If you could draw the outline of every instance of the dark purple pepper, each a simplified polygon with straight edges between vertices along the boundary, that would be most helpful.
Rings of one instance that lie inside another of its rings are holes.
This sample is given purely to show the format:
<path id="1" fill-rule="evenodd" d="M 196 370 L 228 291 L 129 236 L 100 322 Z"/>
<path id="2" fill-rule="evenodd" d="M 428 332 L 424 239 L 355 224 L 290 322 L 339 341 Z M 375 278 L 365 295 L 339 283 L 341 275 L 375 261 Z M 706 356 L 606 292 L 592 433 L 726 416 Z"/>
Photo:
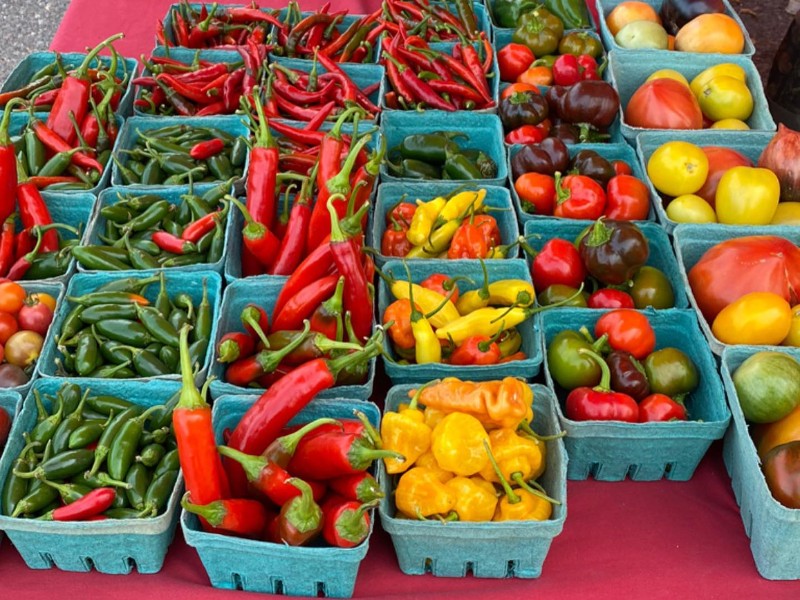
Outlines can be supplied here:
<path id="1" fill-rule="evenodd" d="M 613 351 L 604 358 L 609 367 L 611 375 L 611 388 L 615 391 L 627 394 L 634 398 L 637 402 L 645 398 L 650 392 L 650 387 L 643 367 L 633 356 L 626 352 L 620 351 Z"/>

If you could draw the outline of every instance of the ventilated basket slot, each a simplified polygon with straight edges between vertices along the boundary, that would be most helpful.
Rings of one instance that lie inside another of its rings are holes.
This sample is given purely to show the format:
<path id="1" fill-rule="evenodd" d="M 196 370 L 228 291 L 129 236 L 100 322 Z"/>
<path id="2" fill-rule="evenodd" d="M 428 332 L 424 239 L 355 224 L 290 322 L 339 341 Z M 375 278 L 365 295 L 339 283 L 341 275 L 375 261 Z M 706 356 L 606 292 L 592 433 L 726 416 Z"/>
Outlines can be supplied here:
<path id="1" fill-rule="evenodd" d="M 81 557 L 80 559 L 81 563 L 85 566 L 87 571 L 90 571 L 94 569 L 95 565 L 94 560 L 90 557 Z"/>
<path id="2" fill-rule="evenodd" d="M 123 561 L 127 568 L 128 572 L 139 569 L 135 558 L 131 557 L 126 557 Z"/>
<path id="3" fill-rule="evenodd" d="M 603 464 L 600 462 L 592 462 L 589 469 L 589 475 L 595 478 L 599 477 L 602 472 Z"/>
<path id="4" fill-rule="evenodd" d="M 520 561 L 516 560 L 510 560 L 507 562 L 506 573 L 506 577 L 515 577 L 516 570 Z"/>
<path id="5" fill-rule="evenodd" d="M 273 580 L 273 593 L 277 595 L 284 595 L 284 585 L 282 579 L 277 578 Z"/>
<path id="6" fill-rule="evenodd" d="M 465 564 L 464 572 L 464 576 L 470 575 L 474 575 L 474 562 L 472 561 L 467 561 Z"/>
<path id="7" fill-rule="evenodd" d="M 317 592 L 316 593 L 317 597 L 325 597 L 327 596 L 326 587 L 325 583 L 321 581 L 317 581 L 316 584 L 316 588 Z"/>
<path id="8" fill-rule="evenodd" d="M 231 576 L 232 585 L 232 589 L 239 590 L 245 590 L 245 588 L 242 577 L 239 573 L 232 573 Z"/>
<path id="9" fill-rule="evenodd" d="M 423 569 L 426 574 L 430 574 L 434 572 L 435 562 L 432 558 L 425 558 L 424 561 Z"/>
<path id="10" fill-rule="evenodd" d="M 640 465 L 636 464 L 633 464 L 628 467 L 626 477 L 630 478 L 631 480 L 635 480 L 638 473 L 640 469 Z"/>
<path id="11" fill-rule="evenodd" d="M 47 553 L 40 553 L 40 557 L 43 563 L 47 564 L 47 568 L 51 568 L 55 567 L 55 562 L 51 554 Z"/>

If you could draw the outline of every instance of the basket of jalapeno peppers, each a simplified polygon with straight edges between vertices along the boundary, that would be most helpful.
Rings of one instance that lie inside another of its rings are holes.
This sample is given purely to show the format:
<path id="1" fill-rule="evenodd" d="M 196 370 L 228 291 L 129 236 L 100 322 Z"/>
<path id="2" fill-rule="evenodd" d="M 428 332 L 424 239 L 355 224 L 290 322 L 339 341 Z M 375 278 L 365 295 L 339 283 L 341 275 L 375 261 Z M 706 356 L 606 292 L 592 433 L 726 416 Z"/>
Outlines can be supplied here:
<path id="1" fill-rule="evenodd" d="M 90 387 L 55 379 L 37 381 L 14 424 L 0 467 L 3 492 L 0 501 L 0 524 L 31 569 L 57 568 L 69 571 L 89 571 L 94 568 L 103 573 L 126 574 L 135 569 L 142 573 L 159 572 L 175 529 L 181 486 L 177 450 L 170 426 L 181 388 L 177 382 L 96 382 Z"/>
<path id="2" fill-rule="evenodd" d="M 74 248 L 72 253 L 82 271 L 113 271 L 179 268 L 192 271 L 205 270 L 222 271 L 229 211 L 229 204 L 222 198 L 231 188 L 232 180 L 216 185 L 201 185 L 152 191 L 120 187 L 105 189 L 99 197 L 100 208 L 88 234 L 87 244 Z"/>
<path id="3" fill-rule="evenodd" d="M 234 116 L 215 117 L 166 117 L 162 118 L 136 117 L 127 120 L 121 132 L 119 141 L 113 153 L 114 170 L 112 185 L 151 186 L 168 186 L 219 182 L 243 175 L 248 153 L 247 142 L 248 130 L 239 118 Z"/>
<path id="4" fill-rule="evenodd" d="M 636 223 L 603 219 L 587 226 L 585 222 L 534 220 L 525 224 L 525 240 L 521 244 L 528 257 L 528 262 L 538 301 L 543 306 L 565 301 L 568 306 L 597 309 L 604 308 L 630 308 L 643 309 L 649 307 L 656 309 L 687 308 L 688 304 L 683 277 L 668 237 L 662 228 L 653 223 Z"/>
<path id="5" fill-rule="evenodd" d="M 567 432 L 565 440 L 570 460 L 568 474 L 571 479 L 622 480 L 629 476 L 632 480 L 689 480 L 713 441 L 724 435 L 730 416 L 713 356 L 705 341 L 691 310 L 666 311 L 618 309 L 598 313 L 569 309 L 544 313 L 543 324 L 546 350 L 545 361 L 547 382 L 557 392 L 559 421 Z"/>
<path id="6" fill-rule="evenodd" d="M 40 373 L 47 377 L 61 376 L 84 377 L 95 379 L 159 378 L 174 379 L 178 377 L 178 331 L 185 323 L 192 325 L 192 363 L 201 375 L 206 372 L 211 356 L 210 344 L 214 337 L 221 293 L 221 276 L 213 272 L 180 272 L 163 270 L 156 274 L 133 276 L 128 273 L 78 274 L 71 280 L 64 300 L 53 323 L 56 343 L 46 348 L 40 363 Z"/>

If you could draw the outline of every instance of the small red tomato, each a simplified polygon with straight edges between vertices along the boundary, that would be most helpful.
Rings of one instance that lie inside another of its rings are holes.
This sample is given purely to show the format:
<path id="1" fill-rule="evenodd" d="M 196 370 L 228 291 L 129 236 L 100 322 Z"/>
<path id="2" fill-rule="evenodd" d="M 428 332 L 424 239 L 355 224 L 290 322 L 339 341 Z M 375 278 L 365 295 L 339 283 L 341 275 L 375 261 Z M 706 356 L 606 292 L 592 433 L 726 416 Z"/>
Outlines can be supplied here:
<path id="1" fill-rule="evenodd" d="M 605 314 L 599 318 L 595 325 L 595 336 L 599 337 L 607 333 L 609 345 L 614 349 L 627 352 L 641 361 L 655 349 L 655 333 L 646 316 L 642 313 L 635 310 L 623 308 L 614 310 Z"/>
<path id="2" fill-rule="evenodd" d="M 18 323 L 21 329 L 26 330 L 34 331 L 40 335 L 45 336 L 53 318 L 53 312 L 44 302 L 37 302 L 31 305 L 24 303 L 17 316 Z"/>
<path id="3" fill-rule="evenodd" d="M 685 407 L 683 404 L 664 394 L 654 393 L 644 398 L 639 404 L 639 422 L 670 421 L 678 420 L 683 421 L 687 420 L 687 415 Z"/>
<path id="4" fill-rule="evenodd" d="M 601 309 L 636 308 L 633 299 L 628 293 L 621 290 L 610 288 L 603 288 L 591 294 L 587 300 L 587 307 Z"/>

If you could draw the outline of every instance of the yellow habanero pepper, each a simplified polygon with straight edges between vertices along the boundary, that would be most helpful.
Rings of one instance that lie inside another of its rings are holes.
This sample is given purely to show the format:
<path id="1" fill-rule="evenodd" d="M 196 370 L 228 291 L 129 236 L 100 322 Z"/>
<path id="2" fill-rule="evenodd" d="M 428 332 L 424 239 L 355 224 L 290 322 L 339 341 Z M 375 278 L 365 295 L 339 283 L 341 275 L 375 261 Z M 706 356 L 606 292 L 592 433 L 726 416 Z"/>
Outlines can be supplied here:
<path id="1" fill-rule="evenodd" d="M 498 501 L 494 486 L 490 483 L 477 477 L 470 478 L 458 476 L 449 480 L 444 484 L 455 494 L 456 500 L 453 510 L 457 513 L 459 521 L 474 522 L 491 521 L 494 515 Z"/>
<path id="2" fill-rule="evenodd" d="M 435 408 L 429 407 L 424 408 L 424 419 L 426 424 L 432 429 L 443 419 L 446 414 L 445 412 Z"/>
<path id="3" fill-rule="evenodd" d="M 468 414 L 457 412 L 445 416 L 433 430 L 431 448 L 438 464 L 441 468 L 459 475 L 466 476 L 474 475 L 483 469 L 488 460 L 483 444 L 489 437 L 481 423 L 474 417 Z"/>
<path id="4" fill-rule="evenodd" d="M 532 411 L 533 391 L 524 381 L 511 377 L 493 381 L 481 382 L 462 381 L 458 378 L 448 377 L 422 390 L 419 401 L 429 409 L 437 409 L 447 413 L 458 412 L 469 414 L 477 419 L 487 428 L 515 428 L 524 420 L 530 421 L 533 415 Z"/>
<path id="5" fill-rule="evenodd" d="M 411 308 L 410 324 L 413 337 L 415 341 L 415 359 L 417 364 L 437 363 L 441 363 L 442 358 L 441 345 L 435 333 L 431 324 L 422 312 L 419 311 L 414 301 L 413 291 L 410 290 L 409 297 Z"/>
<path id="6" fill-rule="evenodd" d="M 423 467 L 434 472 L 441 483 L 445 483 L 454 477 L 453 473 L 440 468 L 431 450 L 429 450 L 418 458 L 415 464 L 416 467 Z"/>
<path id="7" fill-rule="evenodd" d="M 387 473 L 392 474 L 402 473 L 411 467 L 420 456 L 430 449 L 432 429 L 425 422 L 425 417 L 423 413 L 417 406 L 421 388 L 414 397 L 409 405 L 400 408 L 397 413 L 392 411 L 385 413 L 381 423 L 381 434 L 383 448 L 397 452 L 403 456 L 405 460 L 399 460 L 395 458 L 383 458 Z"/>
<path id="8" fill-rule="evenodd" d="M 401 280 L 395 280 L 390 283 L 390 290 L 396 299 L 410 299 L 410 295 L 413 293 L 415 304 L 424 315 L 437 311 L 429 317 L 431 324 L 435 327 L 441 327 L 460 318 L 458 311 L 453 303 L 446 297 L 433 290 L 428 289 L 416 284 Z"/>
<path id="9" fill-rule="evenodd" d="M 502 474 L 506 479 L 514 481 L 518 479 L 526 480 L 538 478 L 544 472 L 544 443 L 537 440 L 519 436 L 513 428 L 502 428 L 490 432 L 489 436 L 492 453 Z M 499 483 L 500 481 L 491 463 L 487 463 L 486 467 L 479 472 L 486 481 Z"/>
<path id="10" fill-rule="evenodd" d="M 456 501 L 455 494 L 439 480 L 438 475 L 430 469 L 422 467 L 414 467 L 401 476 L 395 491 L 395 502 L 398 510 L 410 518 L 421 518 L 439 514 L 446 514 L 452 509 Z"/>
<path id="11" fill-rule="evenodd" d="M 446 199 L 442 197 L 438 197 L 426 202 L 417 199 L 416 203 L 418 207 L 413 216 L 408 230 L 406 236 L 411 243 L 416 246 L 422 245 L 428 238 L 440 213 L 447 203 Z"/>
<path id="12" fill-rule="evenodd" d="M 541 521 L 549 519 L 552 514 L 552 505 L 561 503 L 557 500 L 549 497 L 542 491 L 531 488 L 525 482 L 520 479 L 519 483 L 520 487 L 513 489 L 502 473 L 487 442 L 484 449 L 505 493 L 504 497 L 499 500 L 493 520 L 498 521 L 523 521 L 532 520 Z"/>
<path id="13" fill-rule="evenodd" d="M 448 200 L 446 204 L 439 214 L 439 219 L 447 221 L 458 218 L 467 212 L 474 212 L 478 210 L 482 207 L 486 192 L 485 188 L 475 191 L 464 191 L 456 194 Z"/>

